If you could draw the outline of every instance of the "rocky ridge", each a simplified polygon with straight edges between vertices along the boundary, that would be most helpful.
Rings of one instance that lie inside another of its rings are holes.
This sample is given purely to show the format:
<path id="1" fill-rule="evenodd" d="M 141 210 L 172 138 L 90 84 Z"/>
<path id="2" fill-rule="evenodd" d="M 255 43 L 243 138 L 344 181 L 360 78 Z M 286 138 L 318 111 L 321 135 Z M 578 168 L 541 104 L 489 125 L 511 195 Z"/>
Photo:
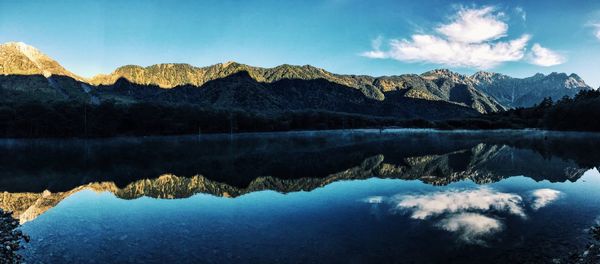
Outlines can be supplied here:
<path id="1" fill-rule="evenodd" d="M 548 75 L 537 74 L 531 77 L 519 79 L 496 73 L 486 72 L 479 72 L 471 76 L 466 76 L 444 69 L 433 70 L 422 74 L 409 74 L 375 77 L 363 75 L 353 75 L 335 74 L 310 65 L 298 66 L 285 64 L 271 68 L 256 67 L 235 62 L 221 63 L 205 67 L 198 67 L 187 64 L 175 63 L 157 64 L 146 67 L 131 65 L 122 66 L 109 74 L 103 74 L 85 79 L 67 70 L 54 60 L 32 46 L 19 42 L 10 42 L 0 45 L 0 93 L 4 96 L 3 100 L 29 100 L 31 96 L 36 100 L 58 101 L 74 99 L 97 103 L 108 100 L 115 100 L 126 103 L 149 99 L 144 94 L 156 87 L 151 97 L 163 103 L 194 103 L 193 100 L 181 102 L 172 101 L 197 96 L 188 94 L 196 88 L 203 88 L 210 83 L 217 84 L 220 93 L 227 93 L 226 88 L 220 80 L 244 73 L 253 81 L 240 85 L 236 97 L 249 98 L 243 100 L 256 100 L 251 104 L 261 104 L 257 97 L 273 97 L 261 93 L 263 86 L 279 84 L 294 85 L 304 82 L 327 87 L 333 84 L 345 89 L 359 91 L 364 98 L 376 101 L 389 101 L 390 106 L 385 106 L 384 109 L 405 108 L 395 114 L 415 119 L 414 114 L 402 113 L 408 111 L 423 111 L 429 107 L 415 107 L 416 101 L 439 103 L 433 107 L 445 108 L 439 102 L 471 109 L 481 113 L 487 113 L 501 111 L 511 107 L 530 106 L 549 96 L 556 100 L 564 96 L 572 96 L 581 90 L 592 89 L 576 74 L 553 73 Z M 287 105 L 286 99 L 292 92 L 287 92 L 276 98 L 266 99 L 281 105 Z M 186 87 L 185 91 L 163 93 L 159 90 L 169 90 Z M 113 88 L 122 87 L 124 83 L 134 89 L 125 91 Z M 318 93 L 328 93 L 329 89 L 321 89 Z M 239 98 L 234 98 L 233 105 L 240 103 Z M 113 94 L 101 94 L 106 90 L 111 90 Z M 338 97 L 339 102 L 349 99 Z M 319 98 L 324 94 L 319 94 L 314 98 Z M 336 94 L 333 98 L 345 94 Z M 370 103 L 361 107 L 370 107 Z"/>

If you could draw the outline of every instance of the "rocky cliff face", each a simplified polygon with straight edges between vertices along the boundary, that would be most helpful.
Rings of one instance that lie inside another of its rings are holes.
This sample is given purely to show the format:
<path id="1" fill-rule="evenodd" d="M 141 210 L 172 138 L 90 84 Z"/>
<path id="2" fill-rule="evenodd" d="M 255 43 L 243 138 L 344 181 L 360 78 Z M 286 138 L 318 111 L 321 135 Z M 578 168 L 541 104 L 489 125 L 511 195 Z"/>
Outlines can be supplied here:
<path id="1" fill-rule="evenodd" d="M 10 43 L 0 44 L 0 102 L 18 102 L 39 101 L 43 102 L 67 100 L 86 101 L 91 101 L 89 93 L 91 88 L 82 78 L 67 70 L 54 60 L 35 48 L 26 44 L 19 42 L 8 42 Z"/>
<path id="2" fill-rule="evenodd" d="M 591 89 L 577 74 L 553 73 L 546 75 L 539 73 L 533 76 L 525 78 L 515 78 L 500 74 L 487 72 L 479 72 L 469 77 L 472 81 L 477 89 L 486 93 L 495 98 L 501 104 L 509 108 L 520 107 L 529 107 L 540 102 L 546 97 L 550 97 L 554 100 L 558 100 L 565 96 L 573 96 L 582 90 L 587 90 Z"/>
<path id="3" fill-rule="evenodd" d="M 0 74 L 5 75 L 42 75 L 46 77 L 49 77 L 53 75 L 59 75 L 68 76 L 77 80 L 82 80 L 82 78 L 65 69 L 57 62 L 40 51 L 33 47 L 21 42 L 7 42 L 9 43 L 0 44 Z"/>
<path id="4" fill-rule="evenodd" d="M 503 106 L 494 99 L 485 93 L 477 89 L 476 85 L 469 77 L 449 71 L 445 69 L 440 69 L 436 70 L 430 71 L 421 75 L 423 79 L 433 82 L 437 88 L 437 94 L 440 94 L 443 99 L 448 101 L 457 102 L 470 107 L 481 113 L 490 113 L 505 110 L 505 107 Z"/>

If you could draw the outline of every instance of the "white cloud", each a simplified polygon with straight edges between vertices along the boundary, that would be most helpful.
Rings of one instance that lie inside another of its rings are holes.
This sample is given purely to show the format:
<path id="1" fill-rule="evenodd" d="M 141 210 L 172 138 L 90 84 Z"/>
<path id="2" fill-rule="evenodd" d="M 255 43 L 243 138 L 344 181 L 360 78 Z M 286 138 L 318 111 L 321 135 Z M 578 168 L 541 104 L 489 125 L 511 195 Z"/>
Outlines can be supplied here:
<path id="1" fill-rule="evenodd" d="M 594 31 L 595 36 L 599 41 L 600 39 L 600 24 L 593 24 L 595 32 Z"/>
<path id="2" fill-rule="evenodd" d="M 372 50 L 361 53 L 365 57 L 377 59 L 394 59 L 399 61 L 410 62 L 432 63 L 455 67 L 463 67 L 481 69 L 490 69 L 506 62 L 522 61 L 525 57 L 526 51 L 531 36 L 523 33 L 520 37 L 513 39 L 506 39 L 509 26 L 504 20 L 505 15 L 494 7 L 488 6 L 480 8 L 460 8 L 448 23 L 440 25 L 433 29 L 434 34 L 416 33 L 405 39 L 389 39 L 387 49 L 382 49 L 383 38 L 379 37 L 372 41 Z M 549 64 L 557 65 L 565 61 L 564 57 L 548 49 L 540 50 L 541 46 L 537 46 L 537 56 L 532 55 L 530 61 L 535 64 L 545 66 Z M 524 21 L 526 18 L 526 12 L 518 6 L 515 11 Z"/>
<path id="3" fill-rule="evenodd" d="M 525 47 L 530 38 L 528 34 L 516 39 L 508 42 L 482 43 L 477 44 L 458 42 L 454 42 L 431 35 L 413 35 L 411 40 L 392 40 L 390 44 L 391 48 L 387 53 L 388 57 L 401 61 L 416 62 L 426 62 L 446 65 L 458 67 L 472 67 L 480 69 L 487 69 L 492 68 L 504 62 L 521 60 L 524 56 Z"/>
<path id="4" fill-rule="evenodd" d="M 460 214 L 452 215 L 440 221 L 437 226 L 446 231 L 457 233 L 463 242 L 473 244 L 485 244 L 482 238 L 503 230 L 503 224 L 497 219 L 476 213 L 462 213 Z"/>
<path id="5" fill-rule="evenodd" d="M 535 43 L 532 48 L 529 60 L 530 63 L 540 66 L 548 67 L 558 65 L 566 62 L 565 57 L 558 53 L 547 48 L 542 47 L 539 43 Z"/>
<path id="6" fill-rule="evenodd" d="M 383 41 L 383 37 L 381 35 L 371 41 L 371 45 L 372 49 L 373 50 L 361 53 L 361 56 L 372 58 L 382 59 L 387 57 L 386 53 L 380 50 Z"/>
<path id="7" fill-rule="evenodd" d="M 524 211 L 521 205 L 522 199 L 519 195 L 499 192 L 486 188 L 472 190 L 454 191 L 455 190 L 419 195 L 405 195 L 395 197 L 395 210 L 407 210 L 412 211 L 411 219 L 424 219 L 442 214 L 480 211 L 500 211 L 523 217 L 525 217 Z"/>
<path id="8" fill-rule="evenodd" d="M 485 41 L 498 39 L 505 36 L 508 29 L 508 25 L 500 20 L 501 13 L 494 13 L 494 7 L 486 7 L 479 9 L 460 9 L 451 23 L 440 26 L 435 30 L 445 36 L 449 41 L 464 43 L 481 43 Z"/>
<path id="9" fill-rule="evenodd" d="M 361 53 L 361 57 L 362 56 L 375 59 L 383 59 L 388 58 L 388 56 L 385 52 L 378 50 L 371 50 L 373 51 L 368 51 Z"/>
<path id="10" fill-rule="evenodd" d="M 539 189 L 532 192 L 533 201 L 531 205 L 532 209 L 537 210 L 543 207 L 544 207 L 558 199 L 562 193 L 559 191 L 551 189 Z"/>

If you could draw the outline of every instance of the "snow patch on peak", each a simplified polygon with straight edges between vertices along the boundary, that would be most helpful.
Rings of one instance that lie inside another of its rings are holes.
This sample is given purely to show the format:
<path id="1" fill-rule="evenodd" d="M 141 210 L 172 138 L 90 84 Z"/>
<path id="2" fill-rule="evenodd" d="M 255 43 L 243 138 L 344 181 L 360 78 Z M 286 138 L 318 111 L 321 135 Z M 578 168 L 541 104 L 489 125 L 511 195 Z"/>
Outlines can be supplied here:
<path id="1" fill-rule="evenodd" d="M 35 62 L 37 62 L 42 58 L 47 57 L 35 48 L 22 42 L 13 42 L 13 44 L 18 50 L 20 52 L 31 60 Z"/>

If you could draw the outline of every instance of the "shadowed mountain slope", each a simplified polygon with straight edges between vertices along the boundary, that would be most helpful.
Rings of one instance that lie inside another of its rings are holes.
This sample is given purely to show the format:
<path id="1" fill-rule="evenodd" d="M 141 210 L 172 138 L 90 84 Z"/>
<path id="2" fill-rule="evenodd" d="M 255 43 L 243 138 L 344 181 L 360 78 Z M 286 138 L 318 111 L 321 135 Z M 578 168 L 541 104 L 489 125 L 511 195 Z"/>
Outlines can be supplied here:
<path id="1" fill-rule="evenodd" d="M 505 109 L 492 99 L 474 89 L 467 84 L 456 85 L 447 83 L 440 86 L 433 80 L 425 79 L 418 75 L 407 75 L 378 77 L 334 74 L 309 65 L 302 66 L 282 65 L 272 68 L 261 68 L 232 62 L 199 68 L 186 64 L 160 64 L 144 67 L 130 65 L 121 67 L 108 75 L 100 75 L 92 78 L 90 82 L 94 84 L 110 85 L 116 82 L 121 78 L 125 78 L 134 84 L 156 85 L 162 88 L 172 88 L 185 85 L 201 86 L 208 82 L 246 71 L 252 79 L 264 83 L 272 83 L 287 79 L 302 80 L 316 80 L 320 79 L 358 90 L 366 97 L 377 100 L 386 100 L 388 93 L 401 92 L 403 97 L 435 101 L 447 101 L 470 107 L 482 113 L 493 112 Z"/>
<path id="2" fill-rule="evenodd" d="M 190 105 L 219 110 L 240 110 L 267 116 L 282 112 L 299 111 L 325 111 L 407 119 L 441 119 L 469 117 L 479 113 L 490 113 L 504 110 L 508 107 L 533 105 L 546 96 L 558 97 L 574 95 L 577 91 L 590 88 L 578 76 L 554 73 L 547 76 L 538 75 L 528 78 L 518 79 L 498 74 L 481 72 L 469 77 L 446 70 L 433 70 L 420 75 L 412 74 L 376 77 L 361 75 L 347 75 L 335 74 L 309 65 L 297 66 L 286 64 L 271 68 L 255 67 L 234 62 L 223 63 L 205 67 L 197 67 L 187 64 L 158 64 L 146 67 L 131 65 L 124 66 L 107 75 L 99 75 L 88 80 L 83 79 L 65 69 L 57 62 L 33 47 L 23 43 L 12 42 L 0 45 L 0 103 L 42 102 L 77 102 L 97 105 L 108 101 L 120 104 L 145 103 L 155 103 L 172 106 Z"/>
<path id="3" fill-rule="evenodd" d="M 123 102 L 148 102 L 166 104 L 191 104 L 213 109 L 235 109 L 264 114 L 275 114 L 286 111 L 313 110 L 361 114 L 377 116 L 395 117 L 405 119 L 423 118 L 428 119 L 444 119 L 478 114 L 473 109 L 456 103 L 451 103 L 444 101 L 431 101 L 406 97 L 403 91 L 389 91 L 386 100 L 381 101 L 366 97 L 358 90 L 323 79 L 306 80 L 298 79 L 284 79 L 270 83 L 258 82 L 247 72 L 242 71 L 223 78 L 206 82 L 200 88 L 191 85 L 179 86 L 169 89 L 162 89 L 155 86 L 147 85 L 141 86 L 130 82 L 123 78 L 118 80 L 114 85 L 100 86 L 94 90 L 95 94 L 104 101 L 112 99 Z"/>

